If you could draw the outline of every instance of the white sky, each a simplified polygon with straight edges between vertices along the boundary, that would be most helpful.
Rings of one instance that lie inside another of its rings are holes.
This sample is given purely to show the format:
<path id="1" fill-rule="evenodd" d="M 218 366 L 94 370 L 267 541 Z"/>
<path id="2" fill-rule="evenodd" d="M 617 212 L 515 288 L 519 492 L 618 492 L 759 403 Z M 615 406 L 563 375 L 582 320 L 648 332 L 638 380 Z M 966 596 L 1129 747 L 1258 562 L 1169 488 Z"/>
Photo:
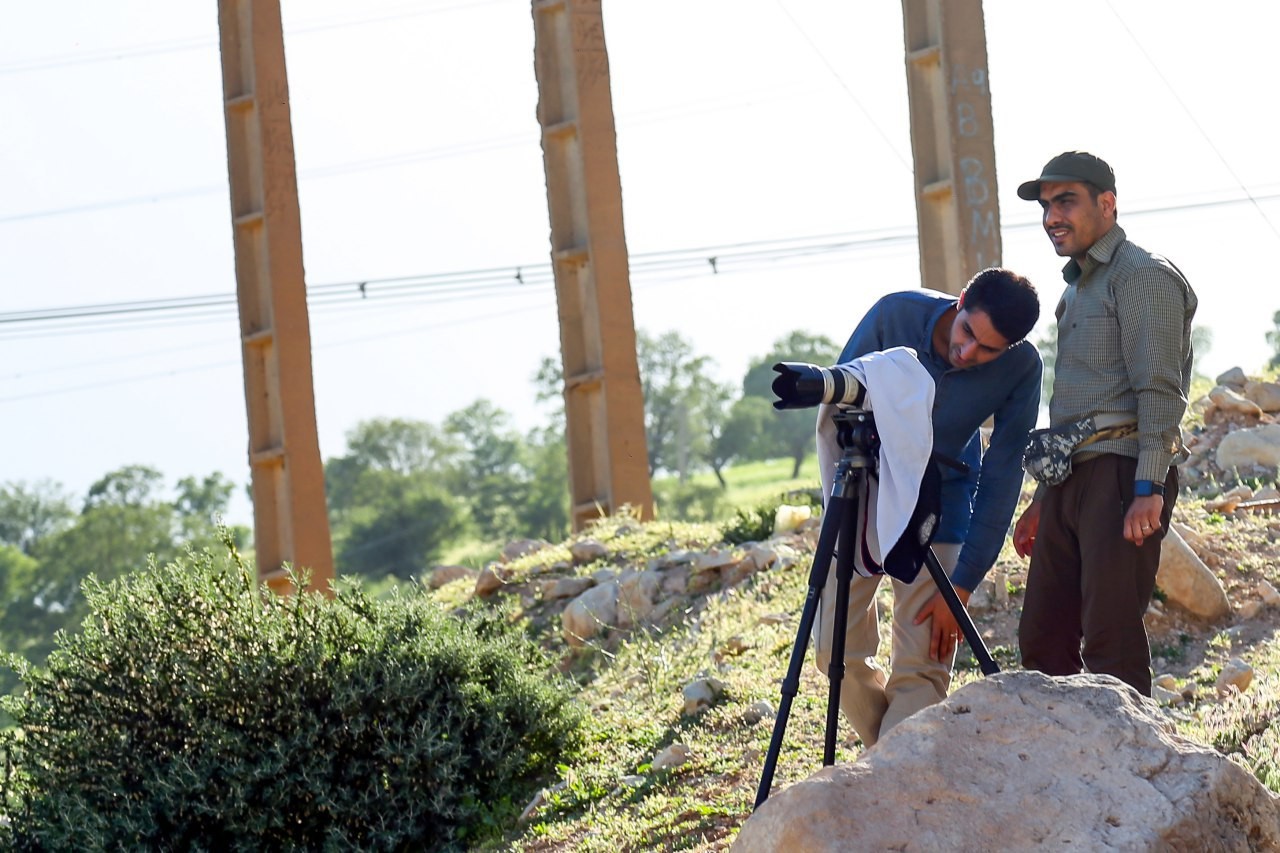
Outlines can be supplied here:
<path id="1" fill-rule="evenodd" d="M 546 268 L 549 230 L 537 123 L 531 12 L 527 0 L 369 0 L 359 3 L 288 0 L 282 6 L 309 286 L 387 278 L 480 270 L 509 271 L 513 286 L 412 300 L 367 299 L 318 308 L 311 314 L 318 424 L 325 458 L 345 452 L 345 432 L 364 419 L 396 416 L 434 421 L 482 396 L 511 411 L 522 429 L 542 421 L 529 380 L 541 358 L 559 351 L 554 289 L 547 282 L 515 285 L 514 273 Z M 636 324 L 654 334 L 678 329 L 733 382 L 776 339 L 800 327 L 842 343 L 865 309 L 883 292 L 919 286 L 914 240 L 891 240 L 779 262 L 766 260 L 641 273 L 647 254 L 833 235 L 908 235 L 915 226 L 900 4 L 809 0 L 604 0 Z M 989 0 L 985 5 L 1005 262 L 1038 283 L 1047 319 L 1063 285 L 1035 206 L 1016 199 L 1016 186 L 1062 149 L 1092 149 L 1116 167 L 1122 223 L 1134 240 L 1168 256 L 1186 272 L 1202 301 L 1197 321 L 1215 333 L 1203 372 L 1259 368 L 1270 354 L 1264 338 L 1280 300 L 1273 260 L 1280 246 L 1280 159 L 1275 155 L 1279 74 L 1268 44 L 1280 27 L 1280 3 L 1086 0 L 1066 6 L 1024 0 Z M 235 292 L 215 0 L 4 3 L 0 43 L 0 312 Z M 23 331 L 23 323 L 0 323 L 0 482 L 52 479 L 78 495 L 109 470 L 131 463 L 153 464 L 170 480 L 217 471 L 246 484 L 246 428 L 237 320 L 226 310 L 196 322 L 169 317 L 123 328 Z M 248 503 L 238 494 L 233 521 L 249 522 Z"/>

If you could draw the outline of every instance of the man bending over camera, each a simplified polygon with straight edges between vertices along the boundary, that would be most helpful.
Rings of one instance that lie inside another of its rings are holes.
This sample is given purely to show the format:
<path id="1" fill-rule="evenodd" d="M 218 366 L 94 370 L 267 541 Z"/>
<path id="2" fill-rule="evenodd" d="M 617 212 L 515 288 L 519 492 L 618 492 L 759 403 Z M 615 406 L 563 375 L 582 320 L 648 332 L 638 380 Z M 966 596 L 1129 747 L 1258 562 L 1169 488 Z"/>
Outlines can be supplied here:
<path id="1" fill-rule="evenodd" d="M 942 468 L 942 510 L 933 548 L 964 604 L 997 558 L 1018 500 L 1022 479 L 1021 456 L 1038 414 L 1042 367 L 1038 350 L 1024 339 L 1039 318 L 1039 305 L 1035 288 L 1027 279 L 1004 268 L 990 268 L 976 274 L 959 297 L 925 289 L 892 293 L 880 299 L 858 324 L 839 358 L 840 363 L 894 347 L 911 347 L 936 384 L 933 413 L 934 452 L 968 464 L 968 473 Z M 875 594 L 881 578 L 855 576 L 851 582 L 845 648 L 845 674 L 841 684 L 840 706 L 867 747 L 875 743 L 882 733 L 914 712 L 942 700 L 947 694 L 960 628 L 929 574 L 922 571 L 910 585 L 891 578 L 894 599 L 890 673 L 874 663 L 879 641 Z M 818 618 L 816 652 L 818 665 L 826 675 L 831 660 L 835 571 L 829 574 Z M 978 427 L 994 415 L 994 430 L 984 455 Z"/>

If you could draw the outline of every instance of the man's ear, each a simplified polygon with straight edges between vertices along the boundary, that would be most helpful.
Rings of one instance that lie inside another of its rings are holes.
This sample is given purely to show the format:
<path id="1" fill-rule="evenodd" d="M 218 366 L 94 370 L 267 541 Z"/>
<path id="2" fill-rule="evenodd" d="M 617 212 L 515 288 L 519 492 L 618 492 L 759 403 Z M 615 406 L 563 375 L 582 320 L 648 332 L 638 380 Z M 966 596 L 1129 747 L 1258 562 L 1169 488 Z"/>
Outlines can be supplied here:
<path id="1" fill-rule="evenodd" d="M 1107 191 L 1099 195 L 1099 200 L 1104 208 L 1104 212 L 1110 215 L 1114 216 L 1117 209 L 1117 200 L 1116 196 L 1113 192 Z"/>

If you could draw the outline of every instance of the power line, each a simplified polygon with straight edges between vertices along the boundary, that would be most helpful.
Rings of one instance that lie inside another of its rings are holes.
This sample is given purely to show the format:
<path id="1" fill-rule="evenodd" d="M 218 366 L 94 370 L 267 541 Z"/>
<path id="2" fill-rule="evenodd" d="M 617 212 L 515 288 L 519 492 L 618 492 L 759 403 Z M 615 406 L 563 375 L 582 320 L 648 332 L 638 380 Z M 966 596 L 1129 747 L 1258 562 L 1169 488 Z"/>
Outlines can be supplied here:
<path id="1" fill-rule="evenodd" d="M 525 289 L 545 287 L 555 281 L 550 262 L 517 266 L 350 281 L 316 285 L 308 288 L 309 310 L 380 301 L 449 301 L 504 296 Z M 636 254 L 630 264 L 632 277 L 641 278 L 681 270 L 706 271 L 709 258 L 716 258 L 717 272 L 744 271 L 791 257 L 845 252 L 889 244 L 907 244 L 915 240 L 914 230 L 905 229 L 897 232 L 857 232 L 768 240 Z M 19 336 L 31 331 L 43 335 L 53 332 L 96 330 L 123 325 L 133 328 L 152 317 L 186 320 L 236 314 L 239 305 L 234 292 L 194 296 L 36 309 L 0 313 L 0 338 Z"/>
<path id="2" fill-rule="evenodd" d="M 639 281 L 671 273 L 715 274 L 777 268 L 779 263 L 800 258 L 837 255 L 914 244 L 917 235 L 913 226 L 896 229 L 835 233 L 704 246 L 633 254 L 630 259 L 630 276 Z M 308 310 L 347 309 L 354 305 L 373 306 L 413 303 L 442 303 L 506 297 L 524 290 L 546 288 L 555 281 L 550 263 L 541 263 L 338 282 L 308 286 Z M 0 313 L 0 340 L 16 338 L 168 326 L 233 317 L 239 309 L 234 291 L 216 294 L 47 308 Z M 1280 192 L 1236 198 L 1176 202 L 1126 211 L 1127 218 L 1280 199 Z M 1039 227 L 1038 220 L 1008 223 L 1005 230 Z"/>
<path id="3" fill-rule="evenodd" d="M 1120 15 L 1111 2 L 1107 0 L 1108 7 L 1160 79 L 1229 173 L 1276 237 L 1280 240 L 1280 230 L 1258 203 L 1248 188 L 1240 178 L 1204 128 L 1129 26 Z"/>

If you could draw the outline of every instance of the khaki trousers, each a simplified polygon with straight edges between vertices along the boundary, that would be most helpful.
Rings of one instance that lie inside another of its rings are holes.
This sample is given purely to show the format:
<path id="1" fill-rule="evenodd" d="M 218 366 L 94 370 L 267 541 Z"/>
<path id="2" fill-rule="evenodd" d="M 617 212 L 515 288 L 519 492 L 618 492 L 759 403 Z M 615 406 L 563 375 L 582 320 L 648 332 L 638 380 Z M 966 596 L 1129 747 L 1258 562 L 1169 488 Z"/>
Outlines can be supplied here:
<path id="1" fill-rule="evenodd" d="M 949 687 L 954 656 L 944 663 L 930 659 L 931 623 L 913 624 L 918 612 L 938 590 L 927 568 L 923 567 L 911 585 L 889 577 L 893 592 L 890 669 L 888 673 L 874 661 L 880 642 L 876 592 L 883 578 L 854 577 L 851 581 L 845 642 L 845 672 L 841 683 L 840 708 L 866 746 L 872 746 L 883 732 L 917 711 L 943 700 Z M 825 675 L 829 675 L 836 592 L 836 569 L 833 561 L 819 605 L 815 625 L 815 655 L 818 668 Z M 962 546 L 958 544 L 934 544 L 933 550 L 948 575 L 954 569 Z"/>

